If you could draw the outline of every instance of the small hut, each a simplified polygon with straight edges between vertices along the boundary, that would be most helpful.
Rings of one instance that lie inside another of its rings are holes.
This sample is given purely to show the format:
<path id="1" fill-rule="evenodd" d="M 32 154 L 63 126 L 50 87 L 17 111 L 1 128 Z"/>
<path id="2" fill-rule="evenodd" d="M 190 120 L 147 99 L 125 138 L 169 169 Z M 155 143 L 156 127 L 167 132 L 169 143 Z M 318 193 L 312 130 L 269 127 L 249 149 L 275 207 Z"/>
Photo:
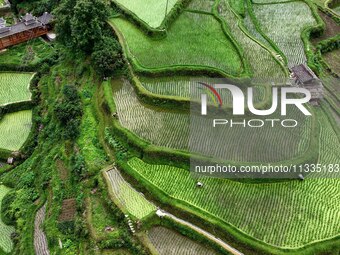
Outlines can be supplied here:
<path id="1" fill-rule="evenodd" d="M 7 160 L 7 164 L 11 165 L 14 164 L 14 158 L 13 157 L 9 157 Z"/>
<path id="2" fill-rule="evenodd" d="M 34 16 L 30 13 L 29 13 L 25 14 L 25 15 L 21 17 L 21 21 L 27 26 L 31 25 L 37 21 L 35 16 Z"/>
<path id="3" fill-rule="evenodd" d="M 291 72 L 292 72 L 291 76 L 293 80 L 294 85 L 298 87 L 305 88 L 311 92 L 311 99 L 310 103 L 314 105 L 318 105 L 320 100 L 323 98 L 323 85 L 321 81 L 315 74 L 308 66 L 304 64 L 300 64 L 291 68 Z"/>
<path id="4" fill-rule="evenodd" d="M 42 16 L 38 17 L 33 16 L 31 13 L 27 13 L 27 14 L 21 17 L 19 22 L 11 26 L 7 27 L 4 19 L 0 20 L 0 50 L 11 46 L 17 44 L 21 43 L 40 36 L 47 34 L 51 28 L 50 23 L 52 22 L 53 16 L 48 13 L 44 13 Z"/>

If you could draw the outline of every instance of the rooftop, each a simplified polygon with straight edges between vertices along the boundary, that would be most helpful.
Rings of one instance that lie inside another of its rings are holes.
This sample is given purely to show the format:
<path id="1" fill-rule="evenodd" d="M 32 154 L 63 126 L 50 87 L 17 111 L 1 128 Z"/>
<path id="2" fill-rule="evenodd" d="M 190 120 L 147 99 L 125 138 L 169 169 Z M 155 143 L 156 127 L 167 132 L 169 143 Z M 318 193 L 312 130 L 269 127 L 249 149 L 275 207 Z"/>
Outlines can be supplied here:
<path id="1" fill-rule="evenodd" d="M 29 14 L 27 14 L 21 18 L 23 21 L 15 24 L 3 31 L 0 30 L 0 39 L 29 30 L 33 29 L 34 28 L 41 27 L 45 25 L 50 23 L 53 17 L 51 14 L 45 12 L 44 14 L 36 19 L 35 19 L 33 15 Z M 29 20 L 32 16 L 34 18 L 30 20 Z"/>
<path id="2" fill-rule="evenodd" d="M 4 18 L 0 17 L 0 27 L 5 25 L 6 24 L 6 20 Z"/>
<path id="3" fill-rule="evenodd" d="M 300 64 L 300 65 L 292 67 L 291 69 L 294 75 L 301 83 L 305 83 L 313 80 L 318 79 L 316 75 L 314 73 L 310 68 L 303 64 Z"/>
<path id="4" fill-rule="evenodd" d="M 35 15 L 34 17 L 31 13 L 29 13 L 25 14 L 23 17 L 22 15 L 22 20 L 25 21 L 30 21 L 35 19 Z"/>
<path id="5" fill-rule="evenodd" d="M 53 18 L 53 15 L 49 14 L 51 13 L 45 12 L 44 13 L 42 16 L 38 17 L 38 20 L 41 24 L 46 25 L 44 24 L 49 24 Z"/>

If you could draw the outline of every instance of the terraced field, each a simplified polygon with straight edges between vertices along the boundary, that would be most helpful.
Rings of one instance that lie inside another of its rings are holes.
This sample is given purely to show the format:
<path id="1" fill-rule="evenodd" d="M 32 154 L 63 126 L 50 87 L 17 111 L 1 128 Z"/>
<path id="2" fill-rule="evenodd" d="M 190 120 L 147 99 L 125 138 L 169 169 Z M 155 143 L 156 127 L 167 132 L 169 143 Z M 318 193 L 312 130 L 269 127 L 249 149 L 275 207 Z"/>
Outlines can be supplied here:
<path id="1" fill-rule="evenodd" d="M 110 20 L 110 24 L 117 28 L 124 39 L 125 51 L 132 60 L 138 63 L 138 65 L 148 69 L 172 69 L 176 70 L 185 68 L 194 69 L 200 69 L 207 67 L 218 69 L 226 75 L 230 75 L 239 76 L 244 71 L 241 60 L 236 49 L 223 32 L 220 23 L 211 15 L 207 15 L 187 12 L 183 12 L 172 25 L 167 33 L 167 37 L 161 40 L 155 40 L 147 36 L 130 22 L 120 18 L 115 18 Z"/>
<path id="2" fill-rule="evenodd" d="M 32 79 L 33 73 L 18 73 L 4 72 L 0 72 L 0 106 L 23 101 L 27 101 L 31 100 L 31 93 L 29 89 L 30 81 Z"/>
<path id="3" fill-rule="evenodd" d="M 160 26 L 168 13 L 169 13 L 174 6 L 178 0 L 150 0 L 146 1 L 142 0 L 112 0 L 136 15 L 140 19 L 151 27 L 156 28 Z"/>
<path id="4" fill-rule="evenodd" d="M 276 52 L 274 52 L 260 44 L 247 30 L 243 22 L 232 10 L 229 4 L 229 0 L 221 0 L 219 6 L 219 15 L 226 23 L 231 33 L 243 49 L 244 51 L 244 57 L 248 62 L 250 66 L 254 78 L 265 79 L 272 79 L 285 80 L 286 75 L 279 63 L 275 59 Z"/>
<path id="5" fill-rule="evenodd" d="M 335 164 L 339 162 L 340 154 L 340 139 L 333 127 L 330 124 L 325 113 L 320 110 L 319 115 L 320 116 L 318 120 L 319 121 L 321 130 L 320 131 L 320 138 L 319 159 L 319 163 L 325 165 L 331 164 Z M 339 173 L 336 174 L 338 175 L 332 175 L 338 177 Z"/>
<path id="6" fill-rule="evenodd" d="M 173 96 L 180 97 L 186 99 L 192 99 L 199 100 L 202 92 L 202 86 L 196 82 L 198 81 L 210 84 L 214 83 L 211 78 L 203 77 L 167 77 L 149 78 L 151 77 L 140 77 L 141 82 L 144 88 L 151 92 L 151 93 L 166 96 Z M 254 102 L 259 103 L 265 100 L 266 94 L 266 87 L 262 86 L 255 86 L 254 89 Z M 230 92 L 224 90 L 220 92 L 222 100 L 228 105 L 232 105 L 232 96 Z M 217 82 L 223 83 L 223 81 L 219 79 Z"/>
<path id="7" fill-rule="evenodd" d="M 21 111 L 13 113 L 7 114 L 4 117 L 0 122 L 0 148 L 12 151 L 16 151 L 20 149 L 28 137 L 31 129 L 32 123 L 32 110 L 24 110 L 26 111 Z"/>
<path id="8" fill-rule="evenodd" d="M 340 49 L 338 49 L 327 53 L 323 55 L 323 57 L 326 62 L 332 70 L 334 72 L 340 75 Z"/>
<path id="9" fill-rule="evenodd" d="M 208 219 L 212 216 L 220 219 L 226 224 L 234 226 L 246 234 L 264 242 L 281 247 L 296 248 L 315 241 L 337 236 L 340 225 L 340 187 L 338 179 L 309 179 L 303 182 L 293 181 L 284 183 L 262 184 L 248 184 L 231 181 L 226 179 L 204 178 L 199 179 L 205 186 L 201 189 L 196 188 L 196 181 L 187 170 L 163 165 L 150 165 L 137 158 L 133 158 L 127 163 L 143 177 L 171 197 L 185 202 L 206 212 Z M 284 236 L 278 233 L 285 233 Z"/>
<path id="10" fill-rule="evenodd" d="M 2 255 L 1 250 L 7 253 L 9 253 L 13 248 L 13 243 L 10 236 L 15 230 L 16 229 L 12 226 L 5 225 L 2 221 L 0 216 L 0 252 Z M 6 194 L 11 190 L 3 185 L 0 185 L 0 211 L 1 209 L 1 202 Z"/>
<path id="11" fill-rule="evenodd" d="M 189 4 L 187 8 L 187 9 L 203 11 L 210 12 L 212 12 L 212 10 L 215 0 L 204 0 L 206 1 L 198 0 L 192 0 Z"/>
<path id="12" fill-rule="evenodd" d="M 338 6 L 332 9 L 336 14 L 340 15 L 340 6 Z"/>
<path id="13" fill-rule="evenodd" d="M 34 242 L 35 254 L 38 255 L 49 255 L 50 253 L 48 248 L 48 244 L 46 236 L 42 228 L 42 226 L 44 222 L 46 214 L 46 204 L 43 206 L 37 211 L 35 219 L 34 238 Z"/>
<path id="14" fill-rule="evenodd" d="M 163 227 L 157 226 L 148 231 L 148 237 L 152 244 L 156 249 L 159 255 L 180 255 L 184 254 L 207 255 L 213 255 L 217 253 L 184 236 L 169 229 Z"/>
<path id="15" fill-rule="evenodd" d="M 147 216 L 156 210 L 156 207 L 147 200 L 146 201 L 145 197 L 132 188 L 129 183 L 126 182 L 117 169 L 112 169 L 104 173 L 110 185 L 109 189 L 112 193 L 114 198 L 119 206 L 123 207 L 123 210 L 137 218 L 141 219 Z"/>
<path id="16" fill-rule="evenodd" d="M 254 5 L 254 11 L 264 33 L 272 39 L 287 57 L 289 67 L 304 63 L 305 65 L 307 61 L 303 42 L 301 38 L 302 31 L 306 28 L 317 24 L 308 5 L 302 1 L 293 2 L 262 5 L 264 4 Z"/>
<path id="17" fill-rule="evenodd" d="M 114 86 L 117 90 L 114 94 L 118 114 L 121 125 L 142 138 L 156 145 L 171 148 L 183 150 L 188 150 L 190 141 L 190 149 L 192 151 L 232 161 L 241 162 L 275 162 L 290 159 L 298 156 L 304 153 L 309 146 L 312 129 L 312 118 L 305 119 L 294 107 L 288 112 L 290 117 L 299 121 L 299 126 L 293 129 L 267 126 L 256 130 L 250 127 L 240 128 L 228 128 L 226 127 L 216 130 L 215 142 L 217 143 L 213 146 L 206 146 L 207 142 L 206 138 L 211 138 L 210 130 L 210 122 L 205 119 L 199 118 L 192 119 L 191 124 L 195 119 L 195 124 L 189 126 L 190 120 L 189 115 L 165 111 L 147 106 L 140 103 L 131 85 L 125 80 L 121 86 L 116 82 Z M 190 140 L 189 132 L 202 134 L 199 141 Z M 279 116 L 272 116 L 270 118 L 279 119 Z"/>

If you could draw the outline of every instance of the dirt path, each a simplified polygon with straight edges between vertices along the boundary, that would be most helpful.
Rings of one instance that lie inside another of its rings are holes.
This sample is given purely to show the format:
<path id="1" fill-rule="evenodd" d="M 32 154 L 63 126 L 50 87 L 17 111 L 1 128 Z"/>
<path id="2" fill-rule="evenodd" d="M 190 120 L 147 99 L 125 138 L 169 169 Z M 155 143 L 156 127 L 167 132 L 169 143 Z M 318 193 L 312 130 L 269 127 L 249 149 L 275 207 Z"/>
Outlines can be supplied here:
<path id="1" fill-rule="evenodd" d="M 160 217 L 166 217 L 170 218 L 175 221 L 183 225 L 188 227 L 201 234 L 210 240 L 217 243 L 219 245 L 232 254 L 237 255 L 245 255 L 218 238 L 206 231 L 198 227 L 171 214 L 167 212 L 160 210 L 159 210 L 155 213 Z"/>

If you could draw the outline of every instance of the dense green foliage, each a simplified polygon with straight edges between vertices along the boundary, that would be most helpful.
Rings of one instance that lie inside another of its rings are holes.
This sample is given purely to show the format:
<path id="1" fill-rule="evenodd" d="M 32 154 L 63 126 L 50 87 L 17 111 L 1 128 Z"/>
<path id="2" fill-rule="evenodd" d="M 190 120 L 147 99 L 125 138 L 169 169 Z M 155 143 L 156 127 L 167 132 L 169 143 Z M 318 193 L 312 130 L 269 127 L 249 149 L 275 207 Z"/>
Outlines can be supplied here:
<path id="1" fill-rule="evenodd" d="M 0 65 L 10 65 L 14 68 L 20 66 L 30 66 L 38 64 L 47 58 L 51 57 L 54 53 L 54 49 L 41 38 L 37 38 L 25 43 L 21 44 L 10 47 L 5 52 L 1 53 L 0 58 Z"/>
<path id="2" fill-rule="evenodd" d="M 103 37 L 101 42 L 97 43 L 92 54 L 92 59 L 94 68 L 97 72 L 97 73 L 103 77 L 107 77 L 113 75 L 116 70 L 122 68 L 123 64 L 121 52 L 121 48 L 118 42 L 114 38 L 108 37 Z"/>
<path id="3" fill-rule="evenodd" d="M 79 135 L 79 131 L 80 119 L 82 114 L 82 110 L 80 98 L 77 89 L 74 85 L 65 85 L 63 89 L 63 97 L 60 101 L 56 103 L 54 111 L 57 118 L 65 129 L 63 135 L 67 139 L 75 140 Z"/>
<path id="4" fill-rule="evenodd" d="M 109 14 L 107 6 L 104 1 L 100 0 L 93 1 L 91 0 L 63 0 L 56 10 L 57 21 L 56 26 L 56 30 L 58 34 L 58 38 L 64 45 L 70 45 L 73 49 L 91 53 L 96 42 L 101 40 L 103 27 L 105 26 L 107 18 Z"/>

